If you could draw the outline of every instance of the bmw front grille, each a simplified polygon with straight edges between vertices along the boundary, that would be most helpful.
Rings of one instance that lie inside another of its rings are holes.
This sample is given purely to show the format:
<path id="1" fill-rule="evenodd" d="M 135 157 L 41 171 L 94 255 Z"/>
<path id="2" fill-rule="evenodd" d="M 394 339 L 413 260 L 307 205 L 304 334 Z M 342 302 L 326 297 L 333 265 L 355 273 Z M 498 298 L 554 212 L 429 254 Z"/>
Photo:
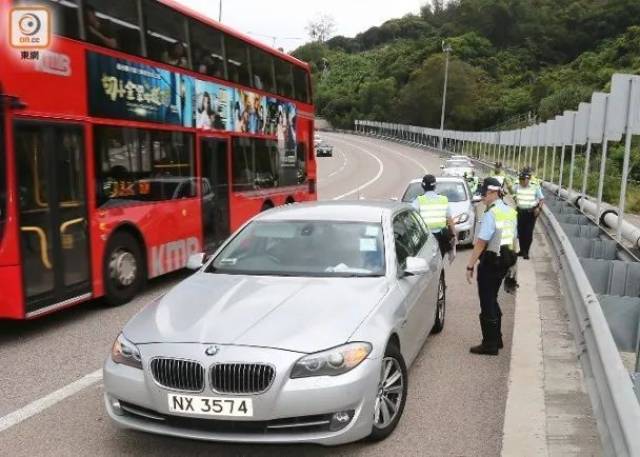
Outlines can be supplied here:
<path id="1" fill-rule="evenodd" d="M 268 390 L 272 383 L 275 377 L 275 369 L 270 365 L 258 363 L 221 363 L 215 364 L 211 367 L 210 375 L 211 385 L 213 390 L 219 393 L 230 394 L 259 394 Z"/>
<path id="2" fill-rule="evenodd" d="M 204 388 L 204 375 L 205 371 L 202 365 L 198 362 L 186 360 L 160 357 L 152 359 L 150 366 L 154 380 L 160 385 L 170 389 L 188 392 L 201 392 Z"/>

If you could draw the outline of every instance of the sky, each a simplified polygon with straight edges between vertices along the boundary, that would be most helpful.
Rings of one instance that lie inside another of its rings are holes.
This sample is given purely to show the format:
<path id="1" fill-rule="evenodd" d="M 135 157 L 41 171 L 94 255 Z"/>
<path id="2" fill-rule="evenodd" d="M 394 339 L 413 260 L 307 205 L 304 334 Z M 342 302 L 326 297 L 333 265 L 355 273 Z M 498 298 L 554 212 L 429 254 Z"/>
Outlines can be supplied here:
<path id="1" fill-rule="evenodd" d="M 275 36 L 275 45 L 289 51 L 309 40 L 305 27 L 312 20 L 322 14 L 328 14 L 334 18 L 336 25 L 335 35 L 342 35 L 352 37 L 372 26 L 379 25 L 386 20 L 403 16 L 408 13 L 418 13 L 421 5 L 428 0 L 324 0 L 320 1 L 290 0 L 174 0 L 217 20 L 220 1 L 222 1 L 222 22 L 229 26 L 273 47 Z"/>

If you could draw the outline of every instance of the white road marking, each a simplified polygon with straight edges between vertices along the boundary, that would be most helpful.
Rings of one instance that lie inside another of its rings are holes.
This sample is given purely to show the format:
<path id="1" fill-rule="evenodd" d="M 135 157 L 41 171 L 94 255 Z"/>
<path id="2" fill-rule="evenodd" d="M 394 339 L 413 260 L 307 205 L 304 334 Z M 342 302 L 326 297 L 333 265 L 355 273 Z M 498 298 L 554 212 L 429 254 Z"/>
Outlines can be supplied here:
<path id="1" fill-rule="evenodd" d="M 92 385 L 98 383 L 102 378 L 102 369 L 99 369 L 49 394 L 19 409 L 0 418 L 0 432 L 4 431 L 37 414 Z"/>
<path id="2" fill-rule="evenodd" d="M 428 174 L 429 172 L 427 168 L 417 160 L 409 156 L 407 156 L 399 152 L 386 147 L 379 144 L 372 144 L 366 141 L 359 143 L 366 144 L 379 149 L 382 149 L 400 156 L 401 157 L 414 163 L 421 168 L 424 174 Z"/>
<path id="3" fill-rule="evenodd" d="M 341 167 L 337 170 L 329 174 L 328 177 L 329 178 L 335 175 L 340 173 L 345 169 L 348 162 L 347 156 L 342 151 L 338 149 L 337 152 L 339 152 L 341 155 L 343 159 L 343 162 Z"/>
<path id="4" fill-rule="evenodd" d="M 384 166 L 381 160 L 377 156 L 370 152 L 356 145 L 351 144 L 349 145 L 365 153 L 374 158 L 377 162 L 379 167 L 378 172 L 375 177 L 363 184 L 350 191 L 338 196 L 333 198 L 333 200 L 339 200 L 360 191 L 369 186 L 378 180 L 381 176 L 384 170 Z M 340 142 L 344 142 L 343 140 L 337 140 Z"/>

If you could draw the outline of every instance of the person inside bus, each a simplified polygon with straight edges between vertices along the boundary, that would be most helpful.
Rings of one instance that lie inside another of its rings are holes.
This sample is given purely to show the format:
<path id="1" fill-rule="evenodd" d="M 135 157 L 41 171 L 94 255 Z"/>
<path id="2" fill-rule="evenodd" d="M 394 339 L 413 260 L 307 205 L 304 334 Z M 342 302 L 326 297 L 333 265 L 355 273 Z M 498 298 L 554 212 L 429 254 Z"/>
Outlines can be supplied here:
<path id="1" fill-rule="evenodd" d="M 87 36 L 87 40 L 95 44 L 106 46 L 112 48 L 117 48 L 118 44 L 116 39 L 110 35 L 110 33 L 97 16 L 95 8 L 89 4 L 85 5 L 85 9 Z"/>
<path id="2" fill-rule="evenodd" d="M 179 66 L 184 68 L 188 67 L 188 64 L 184 45 L 178 41 L 171 45 L 169 49 L 163 53 L 162 58 L 162 62 L 172 65 Z"/>

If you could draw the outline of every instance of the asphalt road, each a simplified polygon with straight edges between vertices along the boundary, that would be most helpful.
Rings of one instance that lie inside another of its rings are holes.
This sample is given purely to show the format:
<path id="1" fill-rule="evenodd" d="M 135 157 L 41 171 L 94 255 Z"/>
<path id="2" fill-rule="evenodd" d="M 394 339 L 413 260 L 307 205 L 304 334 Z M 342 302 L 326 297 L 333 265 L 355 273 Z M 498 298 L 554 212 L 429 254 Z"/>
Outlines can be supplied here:
<path id="1" fill-rule="evenodd" d="M 468 354 L 468 347 L 479 342 L 478 307 L 475 285 L 471 286 L 464 281 L 464 269 L 469 250 L 458 252 L 458 258 L 447 271 L 447 318 L 445 330 L 440 334 L 429 338 L 409 373 L 409 395 L 404 414 L 394 434 L 381 444 L 357 443 L 340 447 L 215 444 L 161 437 L 117 429 L 110 421 L 103 408 L 101 382 L 93 384 L 0 433 L 0 456 L 25 456 L 210 456 L 499 456 L 506 398 L 514 300 L 510 296 L 503 301 L 505 349 L 499 357 L 479 357 Z M 98 301 L 33 322 L 19 323 L 0 323 L 0 421 L 9 414 L 99 369 L 122 325 L 146 303 L 173 286 L 186 272 L 153 281 L 145 293 L 133 302 L 120 308 L 103 308 Z M 318 159 L 319 174 L 318 187 L 320 199 L 384 199 L 400 195 L 409 179 L 421 176 L 426 171 L 438 173 L 441 160 L 436 155 L 399 144 L 361 137 L 323 133 L 334 146 L 334 157 Z"/>

